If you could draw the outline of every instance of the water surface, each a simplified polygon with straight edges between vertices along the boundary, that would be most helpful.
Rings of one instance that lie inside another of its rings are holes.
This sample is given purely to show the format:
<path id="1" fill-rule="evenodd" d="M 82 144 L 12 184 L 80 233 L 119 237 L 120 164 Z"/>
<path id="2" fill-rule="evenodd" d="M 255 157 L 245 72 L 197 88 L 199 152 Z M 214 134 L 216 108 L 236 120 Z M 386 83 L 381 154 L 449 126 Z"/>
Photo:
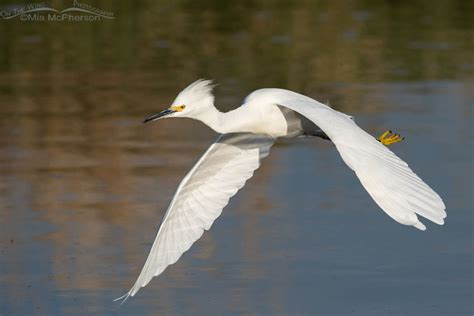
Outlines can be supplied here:
<path id="1" fill-rule="evenodd" d="M 115 12 L 116 19 L 90 23 L 47 23 L 0 19 L 0 315 L 302 315 L 472 315 L 473 102 L 474 54 L 474 6 L 468 1 L 360 1 L 233 1 L 137 1 L 95 1 L 94 6 Z M 142 118 L 167 106 L 183 86 L 200 77 L 215 78 L 221 85 L 216 88 L 216 105 L 225 111 L 239 105 L 248 92 L 261 87 L 281 87 L 301 92 L 357 117 L 356 122 L 375 136 L 390 128 L 402 133 L 408 140 L 391 148 L 446 200 L 448 217 L 444 227 L 429 223 L 426 233 L 397 224 L 376 207 L 329 142 L 317 139 L 281 140 L 243 190 L 231 202 L 212 228 L 176 263 L 120 308 L 110 300 L 124 293 L 137 278 L 165 210 L 178 183 L 216 136 L 200 123 L 187 120 L 141 125 Z"/>

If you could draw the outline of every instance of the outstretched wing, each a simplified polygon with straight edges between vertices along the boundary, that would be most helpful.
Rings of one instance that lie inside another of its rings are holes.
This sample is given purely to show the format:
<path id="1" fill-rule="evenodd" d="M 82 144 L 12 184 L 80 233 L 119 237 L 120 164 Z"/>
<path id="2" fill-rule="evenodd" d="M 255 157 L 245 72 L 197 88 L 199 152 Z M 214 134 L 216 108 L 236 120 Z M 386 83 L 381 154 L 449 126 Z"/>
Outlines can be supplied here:
<path id="1" fill-rule="evenodd" d="M 228 202 L 253 174 L 260 164 L 261 159 L 267 156 L 276 138 L 246 133 L 220 135 L 181 182 L 167 210 L 144 266 L 137 280 L 128 293 L 118 299 L 125 299 L 136 294 L 140 288 L 146 286 L 154 276 L 158 276 L 170 265 L 176 262 L 184 252 L 188 250 L 195 241 L 201 237 L 204 231 L 209 229 L 214 221 L 221 213 Z"/>
<path id="2" fill-rule="evenodd" d="M 414 226 L 421 230 L 427 229 L 418 219 L 416 213 L 442 226 L 446 216 L 445 205 L 439 195 L 417 176 L 404 161 L 366 132 L 359 127 L 350 116 L 335 110 L 310 98 L 294 93 L 283 93 L 284 90 L 272 89 L 278 97 L 274 99 L 276 103 L 291 109 L 303 115 L 312 121 L 324 131 L 335 145 L 344 161 L 356 174 L 363 186 L 382 210 L 399 223 Z"/>

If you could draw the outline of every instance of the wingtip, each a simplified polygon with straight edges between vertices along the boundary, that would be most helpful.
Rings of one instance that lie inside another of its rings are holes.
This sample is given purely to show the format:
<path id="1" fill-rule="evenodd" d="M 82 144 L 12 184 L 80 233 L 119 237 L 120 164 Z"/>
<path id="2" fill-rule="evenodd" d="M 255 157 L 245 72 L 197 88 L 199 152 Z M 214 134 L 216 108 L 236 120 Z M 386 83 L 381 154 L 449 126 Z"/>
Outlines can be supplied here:
<path id="1" fill-rule="evenodd" d="M 416 228 L 422 231 L 425 231 L 426 230 L 426 226 L 420 222 L 419 221 L 413 225 Z"/>
<path id="2" fill-rule="evenodd" d="M 122 306 L 125 302 L 126 301 L 127 301 L 129 297 L 134 296 L 129 292 L 127 292 L 127 293 L 113 300 L 113 302 L 120 301 L 121 299 L 120 305 L 118 306 Z"/>

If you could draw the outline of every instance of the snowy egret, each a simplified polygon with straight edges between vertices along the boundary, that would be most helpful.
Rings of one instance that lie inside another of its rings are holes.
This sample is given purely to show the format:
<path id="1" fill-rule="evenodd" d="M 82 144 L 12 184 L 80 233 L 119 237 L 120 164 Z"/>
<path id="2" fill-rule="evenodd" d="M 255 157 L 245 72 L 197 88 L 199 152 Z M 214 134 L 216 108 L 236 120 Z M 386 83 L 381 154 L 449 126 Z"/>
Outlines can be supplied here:
<path id="1" fill-rule="evenodd" d="M 181 182 L 165 214 L 147 259 L 135 284 L 125 295 L 117 299 L 124 301 L 150 282 L 152 278 L 162 273 L 166 267 L 176 262 L 185 251 L 210 228 L 228 202 L 253 174 L 278 137 L 295 137 L 303 135 L 317 136 L 332 141 L 346 164 L 353 170 L 363 186 L 379 207 L 397 222 L 423 230 L 427 229 L 418 219 L 417 214 L 441 226 L 446 216 L 445 206 L 440 196 L 416 175 L 407 164 L 385 146 L 403 140 L 400 136 L 387 131 L 378 140 L 357 126 L 352 117 L 331 108 L 306 96 L 288 90 L 271 88 L 256 90 L 246 98 L 243 105 L 225 114 L 215 108 L 211 80 L 198 80 L 181 91 L 169 108 L 146 118 L 144 123 L 164 118 L 174 118 L 185 117 L 199 120 L 221 134 L 194 166 Z"/>

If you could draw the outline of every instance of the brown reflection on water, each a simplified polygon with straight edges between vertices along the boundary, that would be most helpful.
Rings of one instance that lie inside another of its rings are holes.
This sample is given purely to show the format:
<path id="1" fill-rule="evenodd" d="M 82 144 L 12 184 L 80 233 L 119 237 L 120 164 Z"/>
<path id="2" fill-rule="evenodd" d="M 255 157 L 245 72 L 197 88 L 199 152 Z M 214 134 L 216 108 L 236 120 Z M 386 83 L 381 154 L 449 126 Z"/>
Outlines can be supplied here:
<path id="1" fill-rule="evenodd" d="M 384 98 L 389 83 L 448 81 L 460 83 L 463 98 L 472 99 L 474 10 L 470 1 L 362 1 L 280 1 L 270 4 L 265 1 L 241 1 L 228 5 L 220 1 L 142 2 L 98 1 L 96 5 L 114 11 L 118 19 L 94 24 L 66 23 L 24 23 L 18 20 L 0 21 L 0 193 L 2 279 L 12 290 L 5 299 L 8 305 L 18 306 L 18 297 L 33 298 L 41 289 L 29 290 L 28 285 L 42 283 L 52 291 L 104 290 L 111 294 L 125 285 L 122 276 L 136 275 L 145 259 L 144 249 L 151 244 L 159 222 L 178 183 L 212 140 L 215 134 L 196 122 L 185 120 L 146 125 L 140 123 L 143 117 L 167 106 L 184 85 L 200 77 L 215 78 L 223 84 L 216 90 L 218 107 L 228 109 L 239 105 L 245 95 L 256 88 L 276 86 L 300 91 L 355 115 L 378 116 L 392 111 L 395 102 Z M 264 223 L 281 200 L 265 189 L 272 177 L 290 164 L 282 166 L 277 157 L 270 156 L 258 172 L 244 198 L 235 200 L 231 205 L 241 229 L 241 240 L 235 254 L 246 264 L 238 272 L 243 279 L 266 279 L 267 273 L 262 247 L 266 233 L 275 231 Z M 291 268 L 281 263 L 280 287 L 273 287 L 265 294 L 275 313 L 284 313 L 288 288 L 285 271 Z M 223 243 L 209 232 L 202 237 L 192 259 L 205 261 L 214 257 Z M 192 287 L 196 277 L 187 272 L 190 260 L 179 261 L 178 268 L 168 270 L 169 278 L 184 287 Z M 230 309 L 236 308 L 250 296 L 244 287 L 229 289 Z M 318 208 L 328 210 L 341 193 L 335 189 L 328 191 Z M 175 309 L 170 284 L 158 289 L 164 303 Z M 201 268 L 212 279 L 217 279 L 226 271 L 224 266 Z M 334 163 L 322 161 L 319 170 L 324 178 L 334 172 Z M 374 132 L 384 129 L 381 122 L 369 121 L 365 127 Z M 39 261 L 42 270 L 35 270 L 27 262 Z M 57 313 L 62 308 L 49 306 L 44 309 Z M 45 307 L 49 303 L 36 299 L 34 304 Z M 465 107 L 466 115 L 472 115 L 472 108 Z M 42 247 L 36 253 L 30 249 L 35 246 Z"/>

